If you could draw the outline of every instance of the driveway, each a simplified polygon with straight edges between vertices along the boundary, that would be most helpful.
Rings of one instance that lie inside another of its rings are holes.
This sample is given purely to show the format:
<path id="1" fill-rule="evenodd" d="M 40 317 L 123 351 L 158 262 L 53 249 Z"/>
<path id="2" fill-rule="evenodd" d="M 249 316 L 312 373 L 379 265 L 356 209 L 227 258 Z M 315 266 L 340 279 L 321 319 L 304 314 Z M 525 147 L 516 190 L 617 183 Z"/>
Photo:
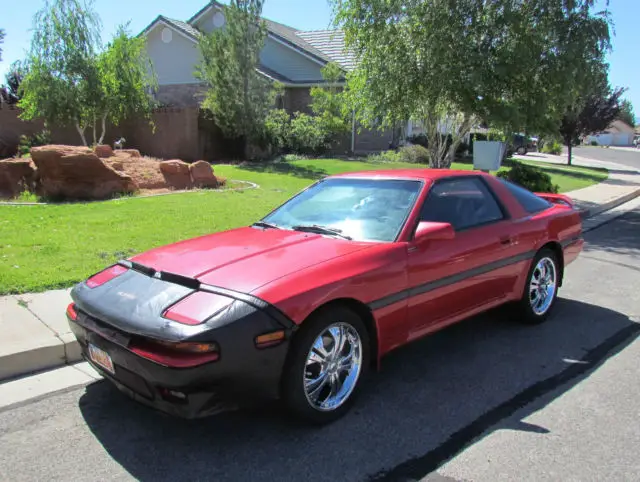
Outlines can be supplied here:
<path id="1" fill-rule="evenodd" d="M 586 234 L 587 245 L 583 256 L 569 267 L 555 316 L 540 326 L 524 326 L 504 314 L 495 312 L 455 326 L 387 356 L 381 371 L 370 380 L 353 412 L 334 425 L 312 429 L 294 424 L 283 411 L 271 406 L 189 422 L 166 417 L 128 400 L 104 381 L 0 412 L 0 480 L 23 481 L 59 480 L 88 481 L 99 480 L 336 481 L 394 480 L 460 481 L 637 480 L 640 469 L 639 447 L 640 387 L 637 378 L 637 361 L 640 356 L 640 323 L 637 290 L 640 280 L 640 209 Z"/>
<path id="2" fill-rule="evenodd" d="M 603 148 L 599 147 L 574 147 L 572 151 L 574 156 L 606 162 L 612 162 L 634 168 L 640 169 L 640 149 Z M 567 154 L 566 148 L 564 148 L 564 153 L 565 159 Z"/>

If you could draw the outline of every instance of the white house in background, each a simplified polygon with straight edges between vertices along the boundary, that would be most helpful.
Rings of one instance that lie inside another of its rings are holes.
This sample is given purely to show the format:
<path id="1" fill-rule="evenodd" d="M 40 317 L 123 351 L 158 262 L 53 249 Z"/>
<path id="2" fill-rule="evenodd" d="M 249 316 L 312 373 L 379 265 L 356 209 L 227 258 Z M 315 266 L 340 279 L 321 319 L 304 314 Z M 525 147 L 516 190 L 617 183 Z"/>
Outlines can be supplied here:
<path id="1" fill-rule="evenodd" d="M 586 136 L 585 141 L 586 144 L 591 144 L 594 140 L 598 145 L 609 146 L 632 146 L 635 132 L 634 127 L 621 120 L 615 120 L 605 131 Z"/>

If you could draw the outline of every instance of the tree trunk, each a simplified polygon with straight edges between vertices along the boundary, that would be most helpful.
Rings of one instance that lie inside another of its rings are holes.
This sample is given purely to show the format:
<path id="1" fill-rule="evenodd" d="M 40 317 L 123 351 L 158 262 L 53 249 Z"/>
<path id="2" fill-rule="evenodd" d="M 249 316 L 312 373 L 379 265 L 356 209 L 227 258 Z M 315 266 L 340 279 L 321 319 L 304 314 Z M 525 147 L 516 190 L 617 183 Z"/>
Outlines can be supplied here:
<path id="1" fill-rule="evenodd" d="M 92 126 L 93 130 L 93 144 L 96 145 L 96 125 L 95 114 L 93 117 L 93 122 Z"/>
<path id="2" fill-rule="evenodd" d="M 103 143 L 106 131 L 106 123 L 107 113 L 104 113 L 101 120 L 101 134 L 99 139 L 98 144 L 102 144 Z"/>
<path id="3" fill-rule="evenodd" d="M 567 146 L 568 148 L 568 165 L 571 165 L 572 161 L 572 142 L 570 141 Z"/>
<path id="4" fill-rule="evenodd" d="M 81 138 L 82 142 L 84 146 L 88 146 L 87 145 L 86 139 L 84 133 L 84 129 L 80 127 L 79 122 L 76 121 L 75 126 Z"/>

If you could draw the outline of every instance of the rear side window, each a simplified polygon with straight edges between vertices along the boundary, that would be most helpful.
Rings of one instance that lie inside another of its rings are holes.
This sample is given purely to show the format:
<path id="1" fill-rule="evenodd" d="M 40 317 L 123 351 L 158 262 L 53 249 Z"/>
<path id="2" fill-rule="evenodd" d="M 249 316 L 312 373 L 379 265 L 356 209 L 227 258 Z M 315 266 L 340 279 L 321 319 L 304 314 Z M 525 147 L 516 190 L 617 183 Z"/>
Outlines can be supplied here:
<path id="1" fill-rule="evenodd" d="M 503 211 L 493 195 L 483 181 L 478 178 L 464 176 L 464 177 L 449 179 L 436 182 L 430 191 L 422 208 L 420 221 L 448 222 L 458 231 L 499 221 L 505 218 Z"/>
<path id="2" fill-rule="evenodd" d="M 528 213 L 535 213 L 540 212 L 552 206 L 552 204 L 544 199 L 543 199 L 526 189 L 502 178 L 497 178 L 505 185 L 520 204 Z"/>

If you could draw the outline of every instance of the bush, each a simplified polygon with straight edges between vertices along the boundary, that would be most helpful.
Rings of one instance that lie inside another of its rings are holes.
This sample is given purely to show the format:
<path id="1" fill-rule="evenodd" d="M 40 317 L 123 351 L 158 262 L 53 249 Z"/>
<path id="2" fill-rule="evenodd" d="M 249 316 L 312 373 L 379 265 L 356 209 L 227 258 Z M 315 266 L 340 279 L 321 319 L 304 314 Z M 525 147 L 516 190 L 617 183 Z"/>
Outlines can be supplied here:
<path id="1" fill-rule="evenodd" d="M 265 121 L 265 139 L 262 147 L 269 147 L 277 152 L 281 152 L 287 145 L 290 131 L 291 119 L 290 115 L 284 109 L 275 109 L 270 112 Z"/>
<path id="2" fill-rule="evenodd" d="M 428 149 L 428 140 L 426 134 L 418 134 L 416 135 L 408 136 L 407 140 L 410 144 L 415 145 L 421 146 Z M 458 146 L 456 150 L 456 155 L 462 156 L 466 152 L 472 149 L 471 145 L 465 142 L 461 141 Z M 446 144 L 448 150 L 453 142 L 451 135 L 446 135 Z M 444 139 L 445 135 L 440 135 Z"/>
<path id="3" fill-rule="evenodd" d="M 562 146 L 558 141 L 554 140 L 544 144 L 542 151 L 543 153 L 547 153 L 556 155 L 560 155 L 562 152 Z"/>
<path id="4" fill-rule="evenodd" d="M 317 155 L 326 151 L 329 143 L 329 136 L 320 118 L 297 112 L 292 117 L 282 108 L 271 111 L 265 122 L 265 143 L 270 147 L 274 154 L 283 153 L 291 153 L 303 155 Z"/>
<path id="5" fill-rule="evenodd" d="M 298 154 L 320 154 L 327 150 L 327 134 L 322 127 L 321 119 L 302 113 L 297 112 L 291 120 L 288 146 L 291 151 Z"/>
<path id="6" fill-rule="evenodd" d="M 51 140 L 50 133 L 46 128 L 39 133 L 34 134 L 31 136 L 21 135 L 19 139 L 18 152 L 18 157 L 30 156 L 30 148 L 44 145 L 51 144 Z"/>
<path id="7" fill-rule="evenodd" d="M 546 173 L 536 167 L 514 161 L 512 168 L 508 171 L 499 171 L 497 175 L 523 187 L 531 191 L 535 192 L 558 193 L 559 187 L 553 184 L 550 176 Z"/>
<path id="8" fill-rule="evenodd" d="M 429 152 L 426 148 L 421 145 L 414 144 L 416 145 L 402 146 L 398 153 L 401 161 L 406 162 L 412 163 L 429 164 Z"/>
<path id="9" fill-rule="evenodd" d="M 596 140 L 592 140 L 590 143 L 591 146 L 598 146 L 598 144 Z"/>
<path id="10" fill-rule="evenodd" d="M 367 159 L 368 162 L 377 163 L 402 162 L 401 155 L 399 151 L 391 150 L 386 150 L 388 151 L 383 151 L 379 153 L 369 155 Z"/>
<path id="11" fill-rule="evenodd" d="M 367 159 L 368 162 L 381 163 L 399 162 L 427 164 L 429 163 L 429 153 L 427 149 L 419 145 L 402 146 L 399 150 L 389 150 L 378 153 L 369 155 Z"/>

